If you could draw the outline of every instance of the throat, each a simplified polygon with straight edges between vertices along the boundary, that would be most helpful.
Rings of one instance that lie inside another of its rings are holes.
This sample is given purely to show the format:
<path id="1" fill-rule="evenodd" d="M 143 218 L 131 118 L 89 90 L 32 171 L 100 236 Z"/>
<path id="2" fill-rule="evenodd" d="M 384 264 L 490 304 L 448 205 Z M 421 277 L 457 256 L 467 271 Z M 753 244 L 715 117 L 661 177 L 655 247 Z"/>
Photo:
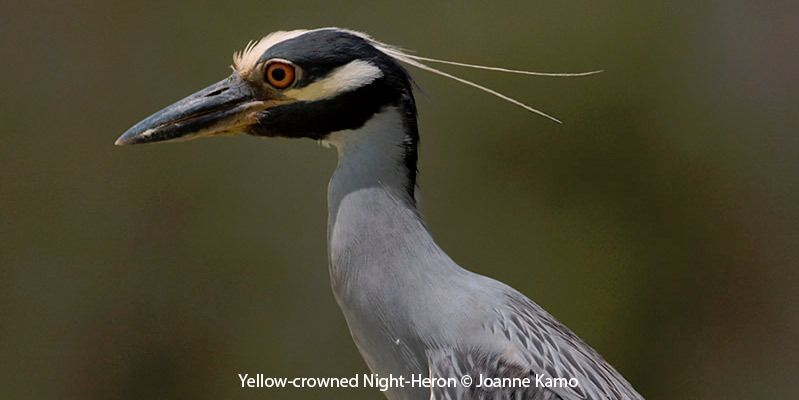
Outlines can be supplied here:
<path id="1" fill-rule="evenodd" d="M 415 181 L 415 141 L 412 164 L 408 160 L 408 127 L 405 117 L 399 108 L 387 108 L 373 116 L 361 129 L 333 133 L 327 139 L 339 152 L 339 162 L 328 187 L 328 238 L 331 280 L 340 303 L 365 275 L 376 279 L 391 271 L 403 270 L 398 266 L 407 265 L 408 249 L 429 248 L 432 241 L 417 211 L 414 195 Z M 410 242 L 426 245 L 413 247 Z M 411 129 L 416 130 L 415 121 Z"/>
<path id="2" fill-rule="evenodd" d="M 338 164 L 328 187 L 328 204 L 331 218 L 329 222 L 333 223 L 342 200 L 351 195 L 363 190 L 376 190 L 383 191 L 395 198 L 406 206 L 415 209 L 417 146 L 418 136 L 414 112 L 410 116 L 400 107 L 389 107 L 376 114 L 359 129 L 335 132 L 330 134 L 326 141 L 338 150 Z"/>

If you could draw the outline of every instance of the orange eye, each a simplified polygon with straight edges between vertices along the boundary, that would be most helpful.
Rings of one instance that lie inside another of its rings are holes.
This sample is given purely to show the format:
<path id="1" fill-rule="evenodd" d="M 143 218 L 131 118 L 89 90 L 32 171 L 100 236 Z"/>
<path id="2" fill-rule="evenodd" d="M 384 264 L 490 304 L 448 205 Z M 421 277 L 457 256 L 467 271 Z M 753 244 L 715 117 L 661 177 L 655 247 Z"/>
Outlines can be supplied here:
<path id="1" fill-rule="evenodd" d="M 265 80 L 272 86 L 278 89 L 283 89 L 287 88 L 293 84 L 295 80 L 295 67 L 292 65 L 284 62 L 276 61 L 267 65 L 265 73 Z"/>

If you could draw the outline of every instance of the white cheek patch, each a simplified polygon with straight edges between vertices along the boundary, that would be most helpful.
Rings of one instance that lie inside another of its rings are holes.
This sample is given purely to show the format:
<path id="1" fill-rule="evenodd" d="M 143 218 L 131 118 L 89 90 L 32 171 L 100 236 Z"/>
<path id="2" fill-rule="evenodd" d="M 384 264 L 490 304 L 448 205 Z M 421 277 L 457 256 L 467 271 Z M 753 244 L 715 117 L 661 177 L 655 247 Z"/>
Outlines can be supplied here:
<path id="1" fill-rule="evenodd" d="M 312 101 L 325 99 L 337 96 L 342 93 L 349 92 L 369 84 L 383 76 L 382 70 L 370 62 L 362 60 L 355 60 L 332 71 L 329 75 L 302 88 L 286 90 L 284 94 L 299 101 Z"/>

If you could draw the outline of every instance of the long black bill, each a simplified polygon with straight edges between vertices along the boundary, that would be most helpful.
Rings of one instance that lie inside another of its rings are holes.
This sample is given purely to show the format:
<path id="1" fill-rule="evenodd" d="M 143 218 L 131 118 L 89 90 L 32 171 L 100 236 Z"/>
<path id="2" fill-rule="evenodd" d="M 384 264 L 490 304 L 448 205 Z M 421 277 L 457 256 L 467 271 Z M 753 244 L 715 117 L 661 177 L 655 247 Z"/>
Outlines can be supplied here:
<path id="1" fill-rule="evenodd" d="M 267 103 L 257 100 L 253 89 L 245 82 L 234 75 L 199 91 L 157 112 L 133 126 L 117 139 L 115 145 L 128 145 L 163 141 L 186 140 L 199 137 L 232 134 L 242 132 L 255 112 L 263 110 Z"/>

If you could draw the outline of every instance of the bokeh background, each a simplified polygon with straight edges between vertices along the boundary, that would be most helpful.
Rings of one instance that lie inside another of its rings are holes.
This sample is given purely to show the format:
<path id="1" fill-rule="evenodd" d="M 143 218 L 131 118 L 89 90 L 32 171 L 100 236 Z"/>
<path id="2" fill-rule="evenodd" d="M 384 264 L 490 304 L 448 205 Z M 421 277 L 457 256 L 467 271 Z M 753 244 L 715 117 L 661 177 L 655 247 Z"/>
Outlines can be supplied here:
<path id="1" fill-rule="evenodd" d="M 240 389 L 237 372 L 275 376 L 349 376 L 366 371 L 328 287 L 325 188 L 336 161 L 335 154 L 311 141 L 267 140 L 245 137 L 123 148 L 112 146 L 117 135 L 148 114 L 228 74 L 232 52 L 273 30 L 337 25 L 368 32 L 377 38 L 433 57 L 543 71 L 606 70 L 602 75 L 584 78 L 538 78 L 447 68 L 555 114 L 566 122 L 560 126 L 465 86 L 414 69 L 419 86 L 422 207 L 437 241 L 463 266 L 512 284 L 545 307 L 600 351 L 648 399 L 796 398 L 797 393 L 799 318 L 799 156 L 799 73 L 799 7 L 796 2 L 694 1 L 357 2 L 91 2 L 31 1 L 0 4 L 0 397 L 7 399 L 183 399 L 268 398 L 272 399 L 381 398 L 374 389 L 328 391 Z"/>

